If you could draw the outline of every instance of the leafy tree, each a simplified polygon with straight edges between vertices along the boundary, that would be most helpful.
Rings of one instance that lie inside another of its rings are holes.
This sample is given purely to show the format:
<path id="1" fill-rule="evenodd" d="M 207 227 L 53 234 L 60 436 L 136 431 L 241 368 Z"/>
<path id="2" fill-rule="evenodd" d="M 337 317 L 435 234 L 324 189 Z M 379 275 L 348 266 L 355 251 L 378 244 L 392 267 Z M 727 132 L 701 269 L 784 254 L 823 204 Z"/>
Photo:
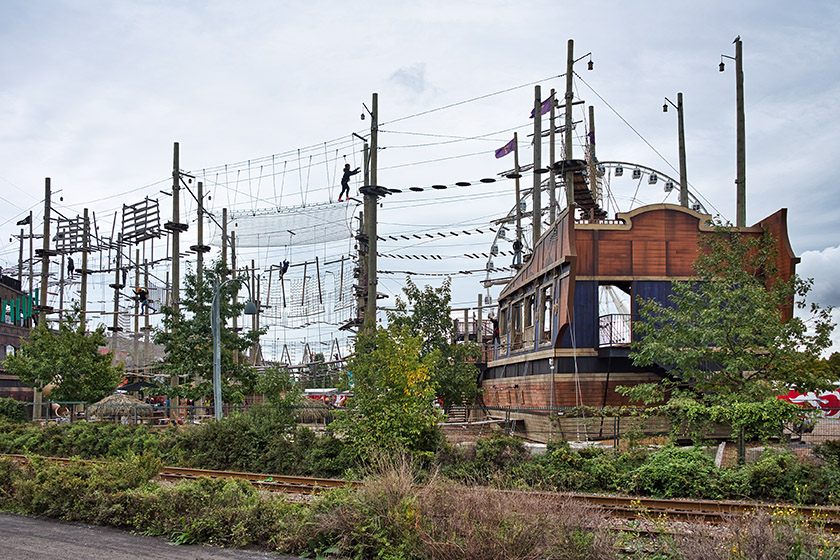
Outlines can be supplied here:
<path id="1" fill-rule="evenodd" d="M 184 286 L 184 294 L 178 311 L 169 305 L 162 308 L 164 315 L 162 328 L 154 333 L 154 342 L 164 346 L 165 360 L 161 365 L 159 371 L 164 374 L 177 377 L 180 382 L 178 386 L 163 390 L 170 395 L 196 399 L 213 394 L 213 341 L 211 331 L 211 305 L 216 281 L 222 283 L 228 272 L 220 260 L 211 268 L 205 269 L 201 284 L 195 274 L 186 274 Z M 266 330 L 254 331 L 248 329 L 243 335 L 223 326 L 234 317 L 242 314 L 244 303 L 233 303 L 240 286 L 237 282 L 230 282 L 221 289 L 219 300 L 221 325 L 220 337 L 221 351 L 222 395 L 225 403 L 242 403 L 245 395 L 253 392 L 257 378 L 256 370 L 241 361 L 235 360 L 235 353 L 243 353 L 254 345 Z"/>
<path id="2" fill-rule="evenodd" d="M 300 385 L 295 383 L 290 374 L 289 370 L 279 365 L 275 365 L 267 369 L 263 375 L 259 377 L 256 386 L 256 391 L 263 394 L 267 402 L 273 405 L 286 406 L 292 406 L 298 404 L 298 399 L 302 392 Z"/>
<path id="3" fill-rule="evenodd" d="M 348 369 L 352 374 L 354 395 L 350 403 L 350 409 L 337 420 L 334 426 L 349 437 L 360 451 L 383 449 L 390 451 L 431 452 L 437 447 L 439 432 L 436 425 L 437 416 L 432 404 L 436 389 L 430 375 L 430 365 L 420 357 L 421 339 L 413 335 L 406 329 L 392 326 L 388 329 L 380 328 L 372 334 L 360 334 L 356 341 L 355 352 L 348 362 Z"/>
<path id="4" fill-rule="evenodd" d="M 805 298 L 813 282 L 794 276 L 789 282 L 777 277 L 776 244 L 769 232 L 759 237 L 749 237 L 719 225 L 715 233 L 700 239 L 700 255 L 694 265 L 698 280 L 674 282 L 669 302 L 662 304 L 652 300 L 639 300 L 639 320 L 633 324 L 637 340 L 633 341 L 631 357 L 636 366 L 662 365 L 668 369 L 668 377 L 658 386 L 647 385 L 623 390 L 626 394 L 652 402 L 663 397 L 666 390 L 683 389 L 692 397 L 708 404 L 725 404 L 733 402 L 759 402 L 791 387 L 803 392 L 832 388 L 830 370 L 818 357 L 830 344 L 830 334 L 834 326 L 830 318 L 830 310 L 811 304 L 807 321 L 797 316 L 785 320 L 784 311 L 794 305 L 799 309 L 806 309 Z"/>
<path id="5" fill-rule="evenodd" d="M 389 323 L 397 329 L 406 329 L 413 335 L 421 338 L 420 357 L 425 359 L 432 367 L 430 373 L 437 388 L 437 393 L 447 409 L 454 404 L 464 402 L 473 403 L 478 391 L 476 366 L 470 361 L 480 356 L 480 345 L 467 341 L 462 344 L 452 344 L 453 324 L 451 317 L 451 280 L 447 278 L 439 288 L 428 286 L 421 289 L 408 277 L 403 291 L 407 301 L 397 298 L 394 311 L 388 313 Z"/>
<path id="6" fill-rule="evenodd" d="M 114 391 L 124 376 L 123 364 L 112 366 L 112 355 L 100 353 L 100 347 L 105 347 L 107 343 L 103 325 L 88 334 L 80 318 L 80 311 L 77 306 L 59 324 L 57 331 L 52 330 L 43 322 L 33 329 L 28 340 L 22 340 L 20 352 L 7 358 L 3 365 L 6 371 L 18 376 L 22 382 L 41 390 L 48 385 L 56 385 L 49 396 L 55 401 L 68 401 L 96 402 Z"/>

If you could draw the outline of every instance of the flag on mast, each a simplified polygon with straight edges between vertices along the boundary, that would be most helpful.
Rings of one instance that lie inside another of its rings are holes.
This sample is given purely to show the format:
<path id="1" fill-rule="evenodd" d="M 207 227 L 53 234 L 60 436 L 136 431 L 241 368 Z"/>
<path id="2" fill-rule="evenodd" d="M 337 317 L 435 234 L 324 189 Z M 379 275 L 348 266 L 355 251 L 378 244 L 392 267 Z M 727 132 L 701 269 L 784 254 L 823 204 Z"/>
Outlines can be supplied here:
<path id="1" fill-rule="evenodd" d="M 495 156 L 497 159 L 505 156 L 513 151 L 515 147 L 515 139 L 513 139 L 500 148 L 495 151 Z"/>
<path id="2" fill-rule="evenodd" d="M 23 219 L 17 222 L 16 225 L 20 226 L 27 225 L 31 222 L 31 215 L 29 215 Z"/>
<path id="3" fill-rule="evenodd" d="M 553 99 L 551 96 L 541 103 L 540 115 L 544 115 L 550 111 Z M 530 118 L 535 118 L 535 112 L 533 108 L 530 114 Z"/>

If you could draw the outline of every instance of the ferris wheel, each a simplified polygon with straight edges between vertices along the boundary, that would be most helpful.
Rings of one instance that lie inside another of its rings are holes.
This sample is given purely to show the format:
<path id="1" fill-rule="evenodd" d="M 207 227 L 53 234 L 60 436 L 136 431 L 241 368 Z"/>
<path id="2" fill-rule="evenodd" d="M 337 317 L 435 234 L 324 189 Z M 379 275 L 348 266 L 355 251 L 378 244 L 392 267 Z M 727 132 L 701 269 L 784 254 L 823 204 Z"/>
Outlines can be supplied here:
<path id="1" fill-rule="evenodd" d="M 663 203 L 679 204 L 680 182 L 668 174 L 648 166 L 625 161 L 599 161 L 594 165 L 587 165 L 587 182 L 596 202 L 606 215 L 606 220 L 617 219 L 617 215 L 648 204 Z M 522 234 L 533 227 L 533 221 L 537 215 L 545 227 L 550 226 L 551 209 L 543 205 L 537 213 L 533 212 L 533 189 L 522 189 L 520 193 L 519 213 L 521 230 L 517 236 L 516 226 L 517 207 L 515 203 L 504 217 L 494 220 L 493 224 L 498 227 L 490 248 L 483 285 L 487 291 L 484 303 L 490 303 L 490 287 L 507 283 L 515 273 L 513 265 L 516 261 L 512 248 L 517 237 L 522 241 L 522 255 L 531 252 L 531 236 Z M 562 177 L 558 176 L 555 181 L 557 207 L 556 214 L 562 212 L 566 208 L 565 186 Z M 625 312 L 622 308 L 628 304 L 614 293 L 606 293 L 601 297 L 603 306 Z M 707 209 L 697 195 L 688 189 L 688 208 L 707 215 Z M 551 190 L 550 179 L 541 181 L 541 191 Z M 533 172 L 532 166 L 526 165 L 520 168 L 521 173 Z M 510 267 L 501 259 L 511 258 Z M 590 180 L 594 169 L 595 181 Z M 545 201 L 549 197 L 541 196 L 541 200 Z M 501 174 L 511 176 L 510 171 Z"/>

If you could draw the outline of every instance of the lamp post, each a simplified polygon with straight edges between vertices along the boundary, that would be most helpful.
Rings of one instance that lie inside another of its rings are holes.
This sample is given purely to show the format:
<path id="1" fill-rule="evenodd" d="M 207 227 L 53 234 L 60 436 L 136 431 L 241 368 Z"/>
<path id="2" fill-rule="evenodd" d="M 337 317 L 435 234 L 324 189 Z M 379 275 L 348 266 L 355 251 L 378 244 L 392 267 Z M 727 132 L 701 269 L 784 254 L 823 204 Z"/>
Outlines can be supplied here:
<path id="1" fill-rule="evenodd" d="M 564 161 L 569 162 L 573 157 L 572 145 L 573 137 L 572 131 L 573 129 L 572 108 L 574 104 L 573 76 L 574 72 L 573 67 L 575 63 L 589 56 L 589 61 L 587 66 L 588 70 L 593 70 L 594 65 L 591 56 L 591 52 L 576 59 L 574 56 L 574 41 L 569 38 L 567 49 L 566 90 L 564 98 L 565 102 L 565 135 L 564 139 L 565 145 Z M 574 203 L 574 172 L 572 166 L 566 166 L 564 181 L 566 189 L 567 201 L 567 206 L 570 210 Z M 570 213 L 569 219 L 574 219 Z M 538 212 L 535 209 L 535 216 Z"/>
<path id="2" fill-rule="evenodd" d="M 735 57 L 722 54 L 719 66 L 719 72 L 725 72 L 724 58 L 734 60 L 736 64 L 736 106 L 737 114 L 736 118 L 737 136 L 736 158 L 737 166 L 737 173 L 736 182 L 737 188 L 736 227 L 745 227 L 746 223 L 746 156 L 744 92 L 744 78 L 743 65 L 742 42 L 739 34 L 733 42 L 735 46 Z"/>
<path id="3" fill-rule="evenodd" d="M 677 103 L 676 105 L 666 97 L 663 106 L 663 112 L 667 112 L 669 104 L 677 110 L 678 116 L 678 131 L 679 153 L 680 175 L 680 205 L 684 207 L 688 207 L 688 194 L 686 168 L 686 150 L 685 143 L 684 122 L 683 95 L 680 91 L 677 95 Z"/>
<path id="4" fill-rule="evenodd" d="M 248 283 L 239 277 L 234 277 L 220 284 L 216 282 L 214 288 L 214 295 L 211 307 L 211 327 L 213 338 L 213 372 L 214 406 L 214 414 L 217 421 L 222 419 L 221 363 L 220 318 L 220 306 L 219 299 L 222 288 L 227 284 L 235 281 L 240 284 L 244 284 L 248 290 L 249 298 L 245 305 L 244 314 L 249 315 L 256 315 L 259 311 L 254 303 Z M 247 276 L 243 279 L 247 281 Z"/>

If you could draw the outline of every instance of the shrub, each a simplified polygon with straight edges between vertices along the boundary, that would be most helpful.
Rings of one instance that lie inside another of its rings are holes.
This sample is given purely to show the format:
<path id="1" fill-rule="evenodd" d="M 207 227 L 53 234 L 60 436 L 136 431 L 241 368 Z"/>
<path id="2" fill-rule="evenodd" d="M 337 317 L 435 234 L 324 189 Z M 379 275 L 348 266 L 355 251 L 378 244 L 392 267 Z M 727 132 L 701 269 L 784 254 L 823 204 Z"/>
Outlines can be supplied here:
<path id="1" fill-rule="evenodd" d="M 819 444 L 815 445 L 813 449 L 814 454 L 828 464 L 836 468 L 840 468 L 840 440 L 829 440 Z"/>
<path id="2" fill-rule="evenodd" d="M 8 398 L 0 398 L 0 420 L 6 420 L 12 423 L 27 422 L 26 407 L 24 403 L 14 399 Z"/>
<path id="3" fill-rule="evenodd" d="M 807 464 L 789 452 L 769 450 L 764 452 L 757 462 L 746 467 L 748 474 L 749 493 L 751 497 L 763 499 L 780 500 L 802 503 L 810 500 L 812 494 L 819 489 L 813 483 L 817 476 L 817 470 L 814 465 Z"/>
<path id="4" fill-rule="evenodd" d="M 636 490 L 658 497 L 684 497 L 711 498 L 717 496 L 718 473 L 713 460 L 699 449 L 693 448 L 666 447 L 649 455 L 647 459 L 636 471 Z"/>

